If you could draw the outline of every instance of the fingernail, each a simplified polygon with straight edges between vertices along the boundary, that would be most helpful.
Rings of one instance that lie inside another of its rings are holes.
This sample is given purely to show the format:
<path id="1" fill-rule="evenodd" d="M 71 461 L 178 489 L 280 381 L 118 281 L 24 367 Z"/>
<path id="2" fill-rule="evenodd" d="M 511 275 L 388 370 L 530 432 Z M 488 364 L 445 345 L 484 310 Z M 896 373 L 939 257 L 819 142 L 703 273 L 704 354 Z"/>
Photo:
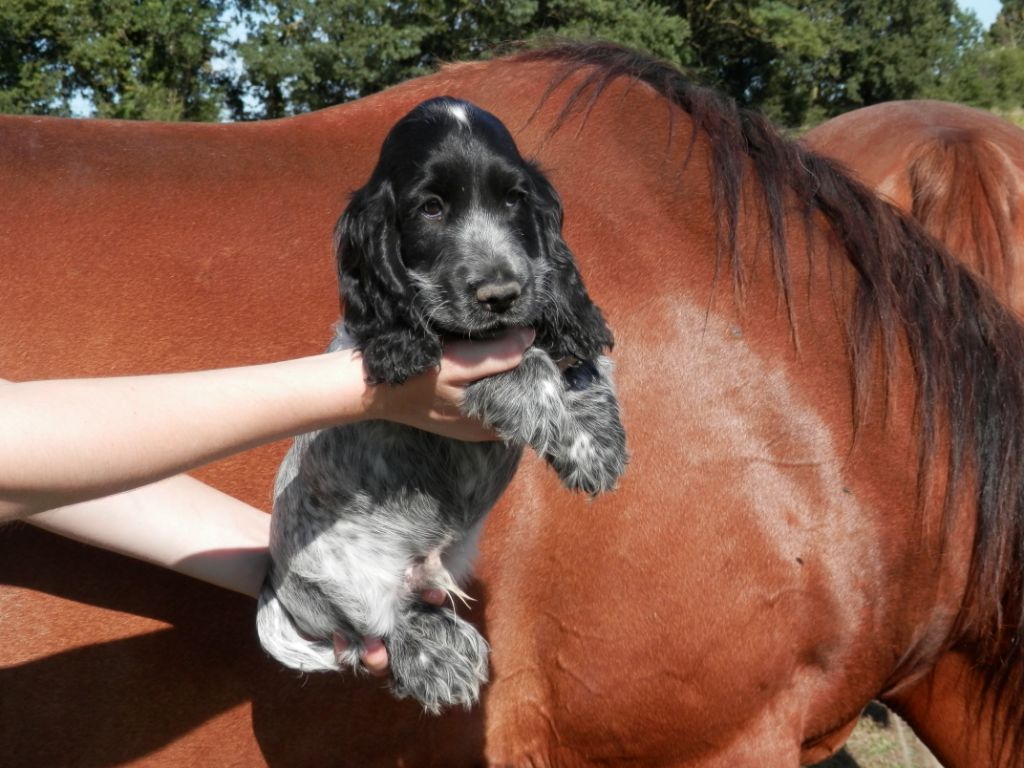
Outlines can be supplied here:
<path id="1" fill-rule="evenodd" d="M 372 671 L 380 671 L 386 668 L 388 661 L 387 652 L 385 646 L 379 638 L 364 638 L 363 645 L 364 649 L 362 655 L 363 663 Z"/>

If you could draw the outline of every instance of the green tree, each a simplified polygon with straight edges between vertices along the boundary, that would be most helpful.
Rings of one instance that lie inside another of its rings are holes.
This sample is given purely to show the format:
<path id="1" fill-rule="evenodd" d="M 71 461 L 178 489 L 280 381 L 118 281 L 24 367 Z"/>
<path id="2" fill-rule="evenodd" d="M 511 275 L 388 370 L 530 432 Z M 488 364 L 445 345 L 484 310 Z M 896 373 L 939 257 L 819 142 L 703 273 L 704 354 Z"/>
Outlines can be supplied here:
<path id="1" fill-rule="evenodd" d="M 837 77 L 823 95 L 829 115 L 888 100 L 915 98 L 934 92 L 940 87 L 943 74 L 957 63 L 961 36 L 956 21 L 959 10 L 953 0 L 846 0 L 841 13 L 845 24 L 847 41 L 838 55 Z"/>
<path id="2" fill-rule="evenodd" d="M 995 107 L 1004 110 L 1019 109 L 1024 106 L 1024 48 L 1017 46 L 996 47 L 986 55 L 980 68 L 982 79 L 989 87 L 989 103 L 983 103 L 978 106 Z"/>
<path id="3" fill-rule="evenodd" d="M 837 65 L 834 54 L 843 45 L 838 30 L 838 14 L 830 12 L 830 3 L 818 3 L 808 7 L 781 0 L 771 0 L 757 5 L 750 10 L 750 28 L 764 75 L 752 72 L 749 100 L 757 104 L 772 117 L 789 125 L 798 126 L 821 118 L 822 110 L 819 101 L 823 83 L 836 75 Z"/>
<path id="4" fill-rule="evenodd" d="M 994 94 L 990 83 L 982 73 L 987 66 L 986 61 L 992 48 L 987 42 L 979 20 L 973 12 L 958 11 L 954 17 L 954 24 L 957 30 L 959 41 L 952 59 L 944 62 L 938 83 L 925 90 L 924 96 L 976 105 L 986 102 L 991 102 Z"/>
<path id="5" fill-rule="evenodd" d="M 996 46 L 1001 47 L 1019 48 L 1024 46 L 1024 0 L 1003 0 L 1001 9 L 994 22 L 989 32 L 992 43 Z"/>
<path id="6" fill-rule="evenodd" d="M 614 40 L 672 61 L 787 125 L 801 126 L 850 109 L 884 100 L 933 96 L 982 105 L 1018 106 L 1024 95 L 1024 0 L 1007 0 L 989 35 L 984 38 L 975 15 L 961 11 L 954 0 L 537 0 L 8 0 L 0 3 L 0 107 L 1 111 L 68 114 L 74 98 L 86 98 L 98 116 L 171 119 L 216 119 L 226 107 L 238 119 L 276 117 L 308 111 L 360 97 L 434 69 L 440 62 L 488 57 L 504 43 L 554 37 Z M 234 47 L 234 66 L 214 70 L 214 57 L 227 51 L 225 20 L 232 13 L 231 33 L 244 28 L 246 37 Z"/>
<path id="7" fill-rule="evenodd" d="M 792 126 L 807 124 L 847 110 L 885 100 L 941 95 L 950 89 L 950 77 L 980 40 L 975 17 L 959 10 L 953 0 L 676 0 L 673 7 L 691 26 L 694 67 L 707 78 L 745 104 L 761 108 L 774 118 Z"/>
<path id="8" fill-rule="evenodd" d="M 240 19 L 248 26 L 249 39 L 238 48 L 245 70 L 232 91 L 231 108 L 237 118 L 276 117 L 320 108 L 368 94 L 433 69 L 438 63 L 489 56 L 496 44 L 552 36 L 613 39 L 679 62 L 689 36 L 687 23 L 653 0 L 639 0 L 628 5 L 609 0 L 426 0 L 243 0 Z"/>
<path id="9" fill-rule="evenodd" d="M 552 36 L 581 40 L 610 40 L 636 49 L 645 51 L 682 66 L 690 64 L 689 47 L 691 37 L 688 23 L 662 3 L 642 0 L 624 4 L 617 0 L 550 0 L 538 3 L 538 9 L 531 22 L 528 40 Z"/>
<path id="10" fill-rule="evenodd" d="M 961 100 L 973 105 L 1004 110 L 1018 110 L 1024 106 L 1024 0 L 1004 0 L 1001 11 L 989 31 L 987 38 L 988 43 L 975 63 L 974 91 Z"/>
<path id="11" fill-rule="evenodd" d="M 235 85 L 231 105 L 236 118 L 275 117 L 307 111 L 361 96 L 426 71 L 420 46 L 435 24 L 424 5 L 386 0 L 353 0 L 349 2 L 316 2 L 312 0 L 255 0 L 245 3 L 243 21 L 248 27 L 248 39 L 237 48 L 245 69 Z"/>
<path id="12" fill-rule="evenodd" d="M 980 24 L 974 14 L 961 14 L 966 18 L 964 38 L 971 43 L 961 45 L 958 60 L 944 72 L 943 86 L 938 93 L 940 97 L 983 108 L 1006 110 L 1020 109 L 1024 104 L 1024 0 L 1005 0 L 1001 11 L 986 35 L 982 33 Z"/>
<path id="13" fill-rule="evenodd" d="M 76 96 L 88 100 L 97 116 L 140 119 L 191 120 L 217 120 L 222 103 L 217 77 L 211 66 L 216 41 L 224 30 L 218 19 L 227 0 L 6 0 L 0 4 L 0 111 L 67 115 Z"/>
<path id="14" fill-rule="evenodd" d="M 686 19 L 692 31 L 691 39 L 693 67 L 705 79 L 726 91 L 743 104 L 763 109 L 772 117 L 790 125 L 797 125 L 820 118 L 822 84 L 837 76 L 839 64 L 837 54 L 853 43 L 845 42 L 840 0 L 817 0 L 813 3 L 794 0 L 676 0 L 673 9 Z"/>

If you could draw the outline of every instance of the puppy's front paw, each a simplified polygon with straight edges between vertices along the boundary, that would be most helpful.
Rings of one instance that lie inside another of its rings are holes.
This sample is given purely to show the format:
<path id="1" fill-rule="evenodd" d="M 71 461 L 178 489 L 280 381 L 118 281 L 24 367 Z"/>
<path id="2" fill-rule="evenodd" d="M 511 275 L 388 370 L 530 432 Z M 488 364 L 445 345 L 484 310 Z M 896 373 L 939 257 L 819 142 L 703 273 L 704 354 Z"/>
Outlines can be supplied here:
<path id="1" fill-rule="evenodd" d="M 488 647 L 486 641 L 472 625 L 445 609 L 422 606 L 408 612 L 404 623 L 387 642 L 393 679 L 392 690 L 400 698 L 415 698 L 429 713 L 438 714 L 445 708 L 458 705 L 468 709 L 479 700 L 480 686 L 488 680 Z"/>
<path id="2" fill-rule="evenodd" d="M 628 462 L 624 433 L 619 425 L 619 430 L 611 429 L 599 437 L 584 432 L 579 433 L 568 442 L 546 456 L 566 487 L 593 495 L 614 489 Z"/>
<path id="3" fill-rule="evenodd" d="M 566 372 L 568 387 L 565 396 L 568 417 L 566 427 L 545 457 L 556 471 L 566 487 L 593 495 L 613 489 L 624 471 L 628 460 L 625 431 L 621 422 L 620 408 L 610 377 L 610 362 L 603 358 L 596 364 L 587 360 Z"/>
<path id="4" fill-rule="evenodd" d="M 513 370 L 478 381 L 467 387 L 462 410 L 466 415 L 477 418 L 497 432 L 504 442 L 514 446 L 529 445 L 542 454 L 549 450 L 565 427 L 565 408 L 563 400 L 564 383 L 559 369 L 547 354 L 535 348 L 527 350 L 520 365 Z"/>

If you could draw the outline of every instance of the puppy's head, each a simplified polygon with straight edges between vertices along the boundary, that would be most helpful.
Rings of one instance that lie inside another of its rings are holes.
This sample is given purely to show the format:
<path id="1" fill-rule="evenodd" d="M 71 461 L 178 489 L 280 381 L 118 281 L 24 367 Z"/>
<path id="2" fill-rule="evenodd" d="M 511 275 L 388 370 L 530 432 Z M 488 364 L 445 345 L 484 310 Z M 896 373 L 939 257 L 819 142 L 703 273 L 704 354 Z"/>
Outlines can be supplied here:
<path id="1" fill-rule="evenodd" d="M 571 354 L 587 360 L 611 344 L 611 335 L 598 309 L 589 300 L 572 257 L 561 236 L 562 208 L 556 192 L 536 167 L 522 158 L 509 132 L 497 118 L 472 104 L 449 98 L 435 98 L 418 106 L 394 126 L 384 142 L 377 165 L 368 183 L 355 193 L 338 226 L 338 268 L 347 328 L 362 350 L 370 380 L 396 383 L 438 364 L 442 337 L 481 338 L 512 326 L 535 326 L 540 344 L 557 358 Z"/>

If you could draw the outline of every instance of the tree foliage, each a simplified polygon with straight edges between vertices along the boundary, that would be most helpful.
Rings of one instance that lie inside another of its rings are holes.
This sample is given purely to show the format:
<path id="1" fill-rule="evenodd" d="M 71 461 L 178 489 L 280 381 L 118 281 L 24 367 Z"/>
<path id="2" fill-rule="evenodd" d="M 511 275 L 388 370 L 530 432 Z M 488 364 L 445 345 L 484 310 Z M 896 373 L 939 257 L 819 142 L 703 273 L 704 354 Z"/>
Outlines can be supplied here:
<path id="1" fill-rule="evenodd" d="M 691 48 L 694 71 L 705 79 L 724 89 L 744 104 L 763 108 L 775 118 L 798 125 L 819 101 L 823 84 L 838 76 L 836 52 L 845 48 L 834 0 L 806 3 L 789 0 L 678 0 L 673 7 L 687 20 L 692 30 Z"/>
<path id="2" fill-rule="evenodd" d="M 1003 0 L 1000 11 L 990 31 L 990 35 L 993 42 L 997 47 L 1018 48 L 1024 45 L 1024 0 Z"/>
<path id="3" fill-rule="evenodd" d="M 551 35 L 578 38 L 608 38 L 676 60 L 689 35 L 685 22 L 663 6 L 646 0 L 627 4 L 609 0 L 513 0 L 481 2 L 469 0 L 247 0 L 242 18 L 248 27 L 249 40 L 238 48 L 244 71 L 231 97 L 232 111 L 237 118 L 274 117 L 315 109 L 371 93 L 411 77 L 427 72 L 446 61 L 489 56 L 497 44 Z"/>
<path id="4" fill-rule="evenodd" d="M 950 0 L 519 0 L 4 0 L 0 5 L 0 111 L 68 115 L 75 103 L 85 103 L 98 116 L 198 120 L 278 117 L 320 108 L 371 93 L 432 69 L 442 62 L 491 56 L 503 43 L 557 37 L 613 40 L 672 61 L 789 126 L 805 125 L 853 108 L 890 99 L 937 97 L 983 106 L 1024 107 L 1024 0 L 1005 0 L 1001 14 L 988 32 Z"/>
<path id="5" fill-rule="evenodd" d="M 218 20 L 225 0 L 5 0 L 0 5 L 0 111 L 68 115 L 75 98 L 89 102 L 96 116 L 140 119 L 209 120 L 218 117 L 217 82 L 211 63 L 222 28 Z"/>
<path id="6" fill-rule="evenodd" d="M 965 25 L 973 16 L 963 14 L 953 0 L 718 0 L 679 0 L 675 8 L 688 20 L 693 31 L 692 45 L 698 70 L 743 102 L 760 108 L 786 124 L 797 126 L 879 101 L 937 95 L 958 65 L 964 48 L 976 44 Z"/>
<path id="7" fill-rule="evenodd" d="M 926 93 L 938 86 L 942 74 L 954 60 L 957 41 L 953 18 L 956 7 L 953 0 L 898 0 L 882 3 L 877 0 L 852 0 L 842 11 L 850 29 L 849 44 L 840 57 L 840 85 L 829 95 L 836 108 L 840 111 L 889 100 L 909 98 Z"/>

